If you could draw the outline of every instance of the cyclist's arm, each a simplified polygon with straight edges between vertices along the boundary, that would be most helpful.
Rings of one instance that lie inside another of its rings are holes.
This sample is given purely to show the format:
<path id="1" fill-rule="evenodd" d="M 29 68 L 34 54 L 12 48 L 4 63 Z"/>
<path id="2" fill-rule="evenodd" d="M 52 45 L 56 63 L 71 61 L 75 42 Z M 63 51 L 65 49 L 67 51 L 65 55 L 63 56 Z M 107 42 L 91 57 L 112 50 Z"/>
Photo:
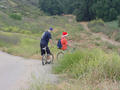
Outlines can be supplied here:
<path id="1" fill-rule="evenodd" d="M 52 39 L 49 40 L 51 45 L 52 45 Z"/>
<path id="2" fill-rule="evenodd" d="M 70 47 L 72 47 L 72 44 L 71 46 L 72 42 L 70 41 L 68 41 L 67 45 Z"/>

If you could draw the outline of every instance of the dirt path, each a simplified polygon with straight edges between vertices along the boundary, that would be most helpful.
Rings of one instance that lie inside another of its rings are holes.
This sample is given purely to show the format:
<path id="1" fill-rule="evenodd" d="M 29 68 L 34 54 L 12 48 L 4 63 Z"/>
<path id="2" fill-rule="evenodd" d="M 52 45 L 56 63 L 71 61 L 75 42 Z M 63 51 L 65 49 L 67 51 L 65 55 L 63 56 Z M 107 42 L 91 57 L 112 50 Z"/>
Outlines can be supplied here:
<path id="1" fill-rule="evenodd" d="M 10 55 L 2 52 L 0 50 L 0 90 L 20 90 L 21 88 L 25 88 L 29 87 L 29 82 L 31 82 L 32 81 L 31 76 L 32 75 L 33 75 L 37 78 L 39 78 L 40 82 L 43 83 L 56 83 L 57 81 L 57 76 L 53 74 L 51 74 L 51 65 L 42 66 L 41 63 L 41 61 L 37 60 L 30 59 L 32 60 L 30 60 L 15 56 Z"/>
<path id="2" fill-rule="evenodd" d="M 110 43 L 116 46 L 120 46 L 120 43 L 110 39 L 106 36 L 102 34 L 96 33 L 90 32 L 92 31 L 88 28 L 87 24 L 89 23 L 85 22 L 81 22 L 80 24 L 84 27 L 84 29 L 91 33 L 92 35 L 100 37 L 101 39 L 102 40 L 106 42 Z"/>

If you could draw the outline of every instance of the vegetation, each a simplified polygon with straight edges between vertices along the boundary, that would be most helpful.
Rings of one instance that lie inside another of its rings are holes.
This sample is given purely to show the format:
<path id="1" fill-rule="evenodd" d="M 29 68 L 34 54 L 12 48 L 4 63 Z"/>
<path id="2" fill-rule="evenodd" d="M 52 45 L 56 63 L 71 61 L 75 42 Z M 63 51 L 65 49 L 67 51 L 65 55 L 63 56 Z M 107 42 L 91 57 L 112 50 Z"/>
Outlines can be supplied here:
<path id="1" fill-rule="evenodd" d="M 93 32 L 97 33 L 101 32 L 106 35 L 110 38 L 115 40 L 116 41 L 120 41 L 120 36 L 119 38 L 120 34 L 120 29 L 119 29 L 117 21 L 107 22 L 105 23 L 101 20 L 94 20 L 90 22 L 89 22 L 88 26 L 92 31 Z"/>
<path id="2" fill-rule="evenodd" d="M 0 46 L 1 50 L 7 52 L 11 54 L 25 57 L 29 57 L 39 54 L 39 50 L 40 52 L 39 47 L 39 40 L 36 39 L 38 38 L 33 37 L 35 36 L 31 37 L 26 35 L 17 34 L 7 33 L 1 32 L 0 35 Z"/>
<path id="3" fill-rule="evenodd" d="M 18 13 L 14 13 L 10 15 L 10 17 L 16 20 L 22 20 L 22 16 Z"/>
<path id="4" fill-rule="evenodd" d="M 44 15 L 45 14 L 41 11 L 40 10 L 38 7 L 38 0 L 28 0 L 30 1 L 24 0 L 0 0 L 0 11 L 1 11 L 7 14 L 8 15 L 11 13 L 21 13 L 19 14 L 24 15 L 28 17 L 35 17 L 40 15 Z"/>
<path id="5" fill-rule="evenodd" d="M 50 15 L 54 15 L 59 14 L 57 15 L 64 14 L 75 14 L 76 16 L 76 20 L 79 21 L 87 21 L 92 20 L 97 18 L 101 18 L 105 21 L 108 21 L 115 20 L 120 13 L 120 11 L 118 7 L 120 6 L 119 0 L 100 0 L 102 1 L 98 0 L 91 0 L 93 1 L 85 0 L 75 0 L 77 1 L 71 0 L 60 0 L 62 1 L 56 0 L 39 0 L 39 5 L 40 9 L 44 11 L 45 13 L 49 13 Z"/>
<path id="6" fill-rule="evenodd" d="M 118 25 L 120 28 L 120 16 L 118 16 Z"/>
<path id="7" fill-rule="evenodd" d="M 86 76 L 90 76 L 92 79 L 92 75 L 93 76 L 97 77 L 93 79 L 98 79 L 100 80 L 108 78 L 111 79 L 119 80 L 120 78 L 119 76 L 120 72 L 118 71 L 117 71 L 120 67 L 118 63 L 120 59 L 119 55 L 115 54 L 117 53 L 108 54 L 102 51 L 103 50 L 96 49 L 92 49 L 94 50 L 82 50 L 78 51 L 73 54 L 71 54 L 65 55 L 65 57 L 59 61 L 59 65 L 58 65 L 54 67 L 54 71 L 57 73 L 69 73 L 67 74 L 75 78 L 81 78 Z M 96 73 L 96 75 L 93 74 Z"/>
<path id="8" fill-rule="evenodd" d="M 120 74 L 119 70 L 120 68 L 119 64 L 120 60 L 120 56 L 116 53 L 107 53 L 100 49 L 80 49 L 80 50 L 75 52 L 72 54 L 67 54 L 60 60 L 54 65 L 53 69 L 55 73 L 59 74 L 63 74 L 65 76 L 61 78 L 66 79 L 56 85 L 52 84 L 41 84 L 39 80 L 37 80 L 33 83 L 32 83 L 30 88 L 28 89 L 31 90 L 43 90 L 41 89 L 48 90 L 75 90 L 84 90 L 82 89 L 89 90 L 102 90 L 109 89 L 113 90 L 117 89 L 118 90 L 120 89 L 119 86 Z M 67 82 L 66 80 L 67 78 Z"/>
<path id="9" fill-rule="evenodd" d="M 39 46 L 41 34 L 50 27 L 52 26 L 54 29 L 53 36 L 55 41 L 61 37 L 63 31 L 67 31 L 70 34 L 69 39 L 75 40 L 75 41 L 79 40 L 80 35 L 79 32 L 83 32 L 84 29 L 83 28 L 80 24 L 75 21 L 74 16 L 50 16 L 52 17 L 46 16 L 41 16 L 36 19 L 30 18 L 23 17 L 25 18 L 21 20 L 16 20 L 9 18 L 9 16 L 4 17 L 4 14 L 2 12 L 1 17 L 2 17 L 0 23 L 2 23 L 0 30 L 0 41 L 1 43 L 0 48 L 4 51 L 8 52 L 8 53 L 25 57 L 29 57 L 37 55 L 36 57 L 39 58 L 40 56 L 40 48 Z M 57 50 L 57 47 L 53 48 L 52 49 L 53 52 Z M 12 45 L 8 43 L 16 42 L 17 40 L 17 44 L 12 44 Z M 12 36 L 14 37 L 9 37 L 9 35 Z M 29 20 L 33 19 L 32 20 L 32 21 Z M 19 38 L 19 42 L 18 40 Z M 4 21 L 3 19 L 4 18 Z M 75 37 L 76 36 L 78 37 Z"/>

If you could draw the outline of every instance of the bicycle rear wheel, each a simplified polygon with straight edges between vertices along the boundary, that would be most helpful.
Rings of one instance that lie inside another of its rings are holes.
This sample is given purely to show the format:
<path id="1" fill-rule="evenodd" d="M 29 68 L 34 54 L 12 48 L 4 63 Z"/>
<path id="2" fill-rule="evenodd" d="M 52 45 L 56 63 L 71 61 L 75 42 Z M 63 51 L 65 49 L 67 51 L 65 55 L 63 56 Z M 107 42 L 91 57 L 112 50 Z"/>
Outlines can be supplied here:
<path id="1" fill-rule="evenodd" d="M 62 57 L 63 59 L 64 53 L 63 52 L 59 52 L 57 55 L 57 60 L 61 59 Z"/>

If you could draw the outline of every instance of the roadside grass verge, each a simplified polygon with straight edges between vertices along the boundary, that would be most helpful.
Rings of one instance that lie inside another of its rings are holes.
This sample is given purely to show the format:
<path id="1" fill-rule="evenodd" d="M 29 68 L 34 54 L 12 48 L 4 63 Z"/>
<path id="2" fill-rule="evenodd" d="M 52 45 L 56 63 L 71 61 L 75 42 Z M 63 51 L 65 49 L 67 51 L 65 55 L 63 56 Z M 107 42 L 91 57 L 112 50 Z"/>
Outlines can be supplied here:
<path id="1" fill-rule="evenodd" d="M 27 90 L 119 90 L 120 88 L 120 83 L 115 81 L 114 82 L 110 80 L 104 80 L 101 82 L 94 83 L 94 84 L 84 78 L 83 80 L 82 78 L 80 82 L 80 80 L 78 81 L 79 80 L 73 81 L 66 82 L 68 81 L 60 82 L 62 83 L 55 85 L 57 84 L 42 84 L 37 82 L 33 84 L 28 88 L 30 89 L 24 89 Z"/>
<path id="2" fill-rule="evenodd" d="M 26 38 L 22 38 L 19 44 L 16 46 L 9 47 L 6 52 L 10 53 L 11 54 L 25 57 L 29 57 L 35 55 L 36 54 L 40 54 L 39 50 L 40 52 L 39 47 L 39 41 L 35 40 L 36 39 Z"/>
<path id="3" fill-rule="evenodd" d="M 36 54 L 40 54 L 39 41 L 37 37 L 25 35 L 20 34 L 16 33 L 12 33 L 2 32 L 0 34 L 0 46 L 1 50 L 9 53 L 15 55 L 26 57 L 30 57 Z"/>

